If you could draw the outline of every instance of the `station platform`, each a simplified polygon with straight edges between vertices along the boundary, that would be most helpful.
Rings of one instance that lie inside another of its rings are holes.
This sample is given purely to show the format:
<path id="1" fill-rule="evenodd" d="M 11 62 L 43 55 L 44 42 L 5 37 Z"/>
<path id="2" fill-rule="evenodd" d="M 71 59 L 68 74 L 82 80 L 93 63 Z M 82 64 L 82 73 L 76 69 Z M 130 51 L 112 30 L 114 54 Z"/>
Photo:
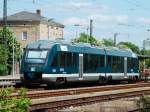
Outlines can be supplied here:
<path id="1" fill-rule="evenodd" d="M 13 79 L 11 80 L 15 79 L 18 80 L 16 79 L 20 79 L 20 74 L 16 74 L 14 75 L 10 75 L 4 76 L 0 76 L 0 82 L 1 80 L 5 80 L 5 79 L 7 80 L 11 79 L 9 80 Z"/>
<path id="2" fill-rule="evenodd" d="M 10 75 L 4 76 L 0 76 L 0 87 L 7 86 L 13 86 L 17 84 L 15 83 L 20 83 L 20 75 L 18 74 L 14 75 Z"/>

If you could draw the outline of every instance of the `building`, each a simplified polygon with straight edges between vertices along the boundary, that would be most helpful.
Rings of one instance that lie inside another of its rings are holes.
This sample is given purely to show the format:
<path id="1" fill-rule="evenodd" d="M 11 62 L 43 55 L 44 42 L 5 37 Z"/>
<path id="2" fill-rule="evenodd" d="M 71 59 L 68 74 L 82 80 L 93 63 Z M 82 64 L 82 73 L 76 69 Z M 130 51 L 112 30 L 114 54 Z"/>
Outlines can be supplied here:
<path id="1" fill-rule="evenodd" d="M 49 19 L 41 15 L 41 11 L 40 10 L 36 10 L 36 13 L 32 13 L 30 12 L 24 11 L 11 15 L 7 17 L 7 25 L 9 29 L 13 32 L 18 42 L 21 44 L 22 48 L 24 48 L 27 44 L 37 40 L 53 39 L 62 39 L 63 37 L 63 33 L 64 25 L 61 24 L 54 21 L 52 20 L 54 19 Z M 4 26 L 3 25 L 3 21 L 1 18 L 0 23 L 0 27 Z"/>

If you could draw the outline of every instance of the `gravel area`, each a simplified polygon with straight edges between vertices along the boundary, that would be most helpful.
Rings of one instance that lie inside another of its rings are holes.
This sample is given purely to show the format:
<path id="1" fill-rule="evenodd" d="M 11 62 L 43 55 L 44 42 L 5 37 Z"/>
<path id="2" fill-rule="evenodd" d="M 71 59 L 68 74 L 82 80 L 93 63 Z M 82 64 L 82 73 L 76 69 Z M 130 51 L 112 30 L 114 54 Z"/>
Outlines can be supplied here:
<path id="1" fill-rule="evenodd" d="M 127 112 L 131 110 L 133 110 L 137 108 L 136 106 L 136 102 L 138 98 L 126 98 L 124 99 L 117 100 L 111 101 L 103 102 L 90 105 L 77 107 L 72 107 L 58 111 L 61 112 Z"/>

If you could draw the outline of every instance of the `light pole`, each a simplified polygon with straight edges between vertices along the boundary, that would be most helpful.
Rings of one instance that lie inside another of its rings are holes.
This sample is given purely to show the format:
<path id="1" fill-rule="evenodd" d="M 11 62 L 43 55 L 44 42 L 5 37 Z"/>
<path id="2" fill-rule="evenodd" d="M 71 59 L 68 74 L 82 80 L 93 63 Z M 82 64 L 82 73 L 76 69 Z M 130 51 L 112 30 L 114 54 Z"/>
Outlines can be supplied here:
<path id="1" fill-rule="evenodd" d="M 90 39 L 93 35 L 93 21 L 94 20 L 90 19 Z"/>
<path id="2" fill-rule="evenodd" d="M 116 45 L 116 40 L 117 36 L 121 33 L 114 33 L 114 48 Z"/>
<path id="3" fill-rule="evenodd" d="M 83 27 L 81 26 L 86 27 L 87 40 L 87 44 L 88 42 L 88 36 L 89 26 L 77 24 L 73 25 L 77 27 Z M 78 31 L 76 29 L 76 37 L 75 38 L 79 37 L 78 36 Z"/>
<path id="4" fill-rule="evenodd" d="M 7 0 L 3 0 L 3 33 L 4 31 L 3 36 L 3 41 L 5 45 L 6 48 L 7 46 L 7 41 L 6 32 L 7 28 L 6 30 L 7 26 Z"/>
<path id="5" fill-rule="evenodd" d="M 86 28 L 87 32 L 87 44 L 88 42 L 88 33 L 89 27 Z"/>
<path id="6" fill-rule="evenodd" d="M 76 29 L 75 39 L 76 38 L 78 37 L 78 30 Z M 82 26 L 79 24 L 74 24 L 75 28 L 76 27 Z"/>

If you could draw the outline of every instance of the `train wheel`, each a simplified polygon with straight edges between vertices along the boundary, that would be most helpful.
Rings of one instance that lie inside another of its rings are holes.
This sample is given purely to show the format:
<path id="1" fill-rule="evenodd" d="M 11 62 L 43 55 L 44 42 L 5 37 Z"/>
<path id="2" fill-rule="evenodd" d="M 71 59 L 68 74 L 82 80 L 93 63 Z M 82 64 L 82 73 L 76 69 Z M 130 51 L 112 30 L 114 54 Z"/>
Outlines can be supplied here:
<path id="1" fill-rule="evenodd" d="M 34 86 L 28 82 L 23 82 L 23 86 L 26 88 L 30 88 Z"/>
<path id="2" fill-rule="evenodd" d="M 67 88 L 67 78 L 65 76 L 64 81 L 63 88 Z"/>
<path id="3" fill-rule="evenodd" d="M 98 83 L 101 85 L 104 84 L 108 83 L 107 82 L 106 78 L 102 76 L 100 76 L 99 79 Z"/>
<path id="4" fill-rule="evenodd" d="M 48 82 L 47 84 L 47 88 L 45 89 L 57 89 L 57 87 L 56 83 L 52 82 Z"/>
<path id="5" fill-rule="evenodd" d="M 128 83 L 136 83 L 138 79 L 136 76 L 130 76 L 128 80 Z"/>
<path id="6" fill-rule="evenodd" d="M 56 79 L 56 88 L 65 88 L 67 85 L 67 81 L 66 77 L 60 77 Z"/>
<path id="7" fill-rule="evenodd" d="M 112 83 L 112 76 L 108 76 L 108 83 Z"/>
<path id="8" fill-rule="evenodd" d="M 138 82 L 139 80 L 138 76 L 135 76 L 135 82 Z"/>

